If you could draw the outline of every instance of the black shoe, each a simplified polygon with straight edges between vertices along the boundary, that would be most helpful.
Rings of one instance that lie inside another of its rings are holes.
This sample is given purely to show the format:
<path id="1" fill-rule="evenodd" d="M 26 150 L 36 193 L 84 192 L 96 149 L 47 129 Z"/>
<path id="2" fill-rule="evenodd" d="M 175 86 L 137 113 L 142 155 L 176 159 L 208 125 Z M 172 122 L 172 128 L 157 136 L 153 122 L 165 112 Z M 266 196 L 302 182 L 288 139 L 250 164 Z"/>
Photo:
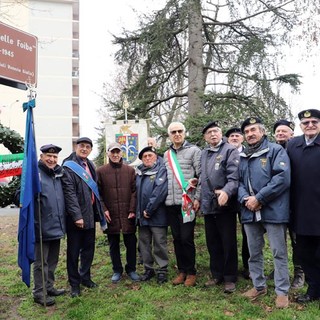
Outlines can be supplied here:
<path id="1" fill-rule="evenodd" d="M 71 287 L 71 297 L 74 298 L 80 296 L 80 287 Z"/>
<path id="2" fill-rule="evenodd" d="M 51 290 L 47 290 L 47 294 L 50 296 L 57 296 L 64 295 L 66 291 L 64 290 L 66 289 L 60 289 L 52 288 Z"/>
<path id="3" fill-rule="evenodd" d="M 168 281 L 167 276 L 167 274 L 165 273 L 158 273 L 157 276 L 157 283 L 160 284 L 166 283 Z"/>
<path id="4" fill-rule="evenodd" d="M 140 278 L 141 281 L 149 281 L 153 276 L 154 278 L 155 274 L 154 270 L 150 269 L 147 269 L 144 273 Z"/>
<path id="5" fill-rule="evenodd" d="M 99 286 L 94 282 L 91 280 L 84 280 L 86 281 L 82 281 L 81 284 L 86 287 L 89 288 L 95 288 Z"/>
<path id="6" fill-rule="evenodd" d="M 244 268 L 242 272 L 242 274 L 243 278 L 248 280 L 249 278 L 250 280 L 250 274 L 249 269 Z"/>
<path id="7" fill-rule="evenodd" d="M 46 304 L 46 306 L 51 306 L 55 304 L 55 299 L 53 297 L 47 296 L 46 295 L 45 302 L 47 303 L 44 303 L 44 301 L 43 296 L 35 296 L 34 298 L 34 302 L 39 304 L 43 306 Z"/>
<path id="8" fill-rule="evenodd" d="M 313 301 L 318 300 L 320 299 L 320 297 L 317 298 L 317 297 L 310 296 L 309 294 L 304 294 L 300 295 L 296 298 L 296 302 L 302 304 L 308 303 Z"/>

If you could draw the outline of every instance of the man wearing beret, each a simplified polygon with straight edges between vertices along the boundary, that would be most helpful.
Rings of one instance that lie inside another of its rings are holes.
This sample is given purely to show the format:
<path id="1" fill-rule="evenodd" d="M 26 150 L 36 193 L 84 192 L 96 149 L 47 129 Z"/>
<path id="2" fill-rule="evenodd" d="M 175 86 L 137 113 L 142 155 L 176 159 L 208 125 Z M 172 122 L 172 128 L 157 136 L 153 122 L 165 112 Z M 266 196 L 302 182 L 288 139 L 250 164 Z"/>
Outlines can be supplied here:
<path id="1" fill-rule="evenodd" d="M 40 159 L 38 163 L 41 187 L 40 200 L 39 209 L 37 201 L 35 212 L 35 234 L 36 238 L 35 249 L 35 258 L 33 270 L 34 282 L 33 296 L 36 303 L 49 306 L 55 303 L 54 297 L 65 294 L 65 289 L 57 289 L 54 287 L 55 275 L 55 270 L 59 259 L 60 241 L 65 235 L 66 228 L 65 223 L 65 210 L 64 197 L 61 179 L 63 175 L 63 168 L 57 164 L 58 160 L 58 155 L 61 150 L 61 148 L 52 144 L 48 144 L 41 147 Z M 42 272 L 44 276 L 45 290 L 47 296 L 43 297 L 43 285 Z M 40 234 L 40 225 L 42 236 L 42 251 L 41 253 Z M 43 271 L 42 268 L 42 255 L 43 257 Z"/>
<path id="2" fill-rule="evenodd" d="M 96 283 L 91 280 L 91 268 L 94 256 L 95 244 L 96 221 L 100 220 L 103 214 L 99 198 L 96 196 L 83 177 L 87 174 L 95 184 L 96 178 L 96 173 L 94 165 L 88 158 L 92 150 L 92 140 L 87 137 L 81 137 L 76 142 L 75 152 L 72 153 L 62 162 L 65 169 L 65 174 L 62 179 L 65 198 L 67 218 L 67 262 L 68 280 L 71 287 L 71 296 L 76 297 L 80 295 L 80 284 L 86 287 L 91 288 L 97 287 Z M 71 162 L 72 166 L 66 164 Z M 79 265 L 79 258 L 80 260 L 80 268 Z"/>
<path id="3" fill-rule="evenodd" d="M 237 248 L 237 239 L 236 235 L 238 203 L 237 201 L 238 179 L 239 151 L 233 146 L 228 144 L 226 140 L 222 138 L 222 131 L 217 122 L 210 122 L 204 127 L 202 132 L 207 145 L 201 153 L 201 173 L 200 177 L 201 185 L 201 210 L 204 215 L 205 225 L 206 242 L 210 257 L 210 267 L 212 279 L 207 282 L 205 286 L 210 286 L 224 283 L 224 293 L 233 293 L 236 289 L 235 284 L 237 280 L 238 265 Z"/>
<path id="4" fill-rule="evenodd" d="M 228 140 L 228 143 L 236 147 L 239 153 L 243 151 L 245 147 L 243 144 L 244 139 L 243 134 L 240 128 L 238 127 L 233 127 L 229 129 L 228 129 L 225 135 Z M 242 242 L 241 249 L 241 253 L 243 269 L 242 274 L 245 279 L 250 279 L 248 261 L 250 256 L 247 241 L 247 239 L 243 224 L 241 224 Z M 238 209 L 239 221 L 241 221 L 240 218 L 240 206 Z"/>
<path id="5" fill-rule="evenodd" d="M 126 261 L 125 270 L 129 278 L 133 281 L 140 281 L 140 277 L 136 272 L 136 243 L 137 245 L 135 218 L 136 206 L 136 189 L 135 172 L 134 168 L 124 163 L 123 162 L 121 146 L 118 142 L 109 143 L 107 154 L 110 162 L 97 169 L 98 183 L 99 191 L 102 199 L 102 203 L 106 218 L 109 224 L 107 233 L 113 270 L 113 274 L 111 279 L 112 283 L 117 283 L 122 279 L 123 267 L 121 260 L 120 243 L 120 236 L 123 235 L 123 239 L 126 250 Z"/>
<path id="6" fill-rule="evenodd" d="M 320 154 L 320 110 L 314 109 L 310 109 L 299 112 L 298 116 L 300 120 L 300 125 L 303 135 L 291 139 L 288 144 L 287 150 L 291 163 L 292 172 L 291 195 L 291 225 L 296 235 L 296 247 L 297 255 L 302 266 L 308 286 L 306 294 L 298 296 L 297 302 L 304 303 L 320 299 L 320 200 L 320 186 L 319 182 L 320 176 L 319 164 Z"/>
<path id="7" fill-rule="evenodd" d="M 280 145 L 285 149 L 287 149 L 287 145 L 289 140 L 293 137 L 294 133 L 294 123 L 285 119 L 280 119 L 274 124 L 273 129 L 274 135 L 276 142 Z M 301 289 L 304 285 L 304 274 L 296 253 L 296 235 L 289 224 L 289 233 L 291 241 L 292 251 L 292 259 L 294 267 L 294 277 L 291 286 L 292 289 Z M 273 273 L 271 273 L 272 277 L 273 279 Z"/>
<path id="8" fill-rule="evenodd" d="M 139 248 L 142 256 L 145 272 L 141 277 L 141 281 L 148 281 L 156 274 L 158 283 L 161 284 L 167 281 L 168 262 L 167 239 L 167 228 L 168 224 L 165 203 L 168 188 L 167 181 L 167 172 L 162 160 L 158 158 L 155 147 L 147 146 L 140 151 L 139 158 L 143 163 L 137 167 L 136 172 L 137 201 L 136 220 L 139 227 Z M 157 269 L 155 270 L 154 262 L 157 264 Z"/>
<path id="9" fill-rule="evenodd" d="M 288 292 L 290 285 L 288 267 L 288 260 L 286 240 L 286 231 L 289 220 L 289 199 L 290 177 L 290 164 L 288 156 L 285 150 L 278 144 L 269 142 L 266 136 L 264 126 L 259 118 L 252 117 L 245 120 L 242 124 L 241 129 L 249 146 L 240 154 L 238 199 L 241 206 L 241 221 L 244 225 L 247 236 L 250 255 L 249 262 L 249 268 L 250 274 L 254 287 L 242 294 L 248 298 L 254 300 L 267 293 L 266 278 L 264 274 L 263 248 L 264 246 L 264 234 L 267 233 L 274 262 L 274 275 L 275 291 L 277 296 L 275 303 L 277 308 L 287 308 L 289 303 L 288 296 Z"/>
<path id="10" fill-rule="evenodd" d="M 169 138 L 172 143 L 164 155 L 164 162 L 167 168 L 168 182 L 168 194 L 165 202 L 167 207 L 169 225 L 171 229 L 179 275 L 172 281 L 173 285 L 178 285 L 183 284 L 188 287 L 195 286 L 196 282 L 196 275 L 195 260 L 196 252 L 194 240 L 194 230 L 196 221 L 195 214 L 199 209 L 200 205 L 200 187 L 197 183 L 200 173 L 200 163 L 201 149 L 185 140 L 186 132 L 185 126 L 180 122 L 172 122 L 168 128 L 168 132 Z"/>

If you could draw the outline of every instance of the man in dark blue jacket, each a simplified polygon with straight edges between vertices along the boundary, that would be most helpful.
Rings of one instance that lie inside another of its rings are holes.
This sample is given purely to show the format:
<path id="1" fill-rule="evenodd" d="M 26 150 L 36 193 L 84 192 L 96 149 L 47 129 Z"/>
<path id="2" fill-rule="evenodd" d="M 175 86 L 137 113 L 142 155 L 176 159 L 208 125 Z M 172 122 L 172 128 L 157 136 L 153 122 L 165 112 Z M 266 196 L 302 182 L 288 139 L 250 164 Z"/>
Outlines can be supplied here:
<path id="1" fill-rule="evenodd" d="M 141 281 L 148 281 L 157 273 L 157 282 L 161 284 L 167 281 L 168 254 L 167 249 L 167 216 L 165 204 L 168 189 L 167 180 L 167 172 L 162 160 L 158 159 L 155 147 L 149 146 L 141 150 L 138 158 L 142 160 L 142 164 L 138 166 L 136 170 L 137 202 L 136 219 L 139 226 L 139 248 L 141 253 L 145 271 L 141 278 Z M 155 273 L 154 262 L 157 262 L 158 267 Z"/>

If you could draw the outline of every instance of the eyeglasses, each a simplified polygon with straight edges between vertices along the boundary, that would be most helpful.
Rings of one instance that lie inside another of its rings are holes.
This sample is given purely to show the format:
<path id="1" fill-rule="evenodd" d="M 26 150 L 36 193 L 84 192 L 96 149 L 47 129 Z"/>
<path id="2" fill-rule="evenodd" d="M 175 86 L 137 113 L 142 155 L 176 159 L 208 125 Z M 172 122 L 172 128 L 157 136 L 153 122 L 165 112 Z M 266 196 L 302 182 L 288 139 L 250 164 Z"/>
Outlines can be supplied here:
<path id="1" fill-rule="evenodd" d="M 179 134 L 181 134 L 185 131 L 181 129 L 178 130 L 176 130 L 170 131 L 170 134 L 174 135 L 178 133 Z"/>
<path id="2" fill-rule="evenodd" d="M 304 126 L 307 126 L 311 124 L 314 126 L 315 126 L 320 122 L 316 120 L 311 120 L 307 121 L 304 121 L 300 123 Z"/>

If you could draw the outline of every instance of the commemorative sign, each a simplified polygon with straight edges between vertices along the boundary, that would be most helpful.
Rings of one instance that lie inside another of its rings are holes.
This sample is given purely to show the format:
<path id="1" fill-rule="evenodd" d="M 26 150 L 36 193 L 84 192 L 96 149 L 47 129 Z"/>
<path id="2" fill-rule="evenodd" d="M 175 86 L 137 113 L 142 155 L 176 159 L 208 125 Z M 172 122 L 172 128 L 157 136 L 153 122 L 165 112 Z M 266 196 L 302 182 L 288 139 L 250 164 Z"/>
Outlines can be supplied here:
<path id="1" fill-rule="evenodd" d="M 6 85 L 22 89 L 27 89 L 27 84 L 36 87 L 37 83 L 37 51 L 38 41 L 37 37 L 0 22 L 0 83 Z"/>

